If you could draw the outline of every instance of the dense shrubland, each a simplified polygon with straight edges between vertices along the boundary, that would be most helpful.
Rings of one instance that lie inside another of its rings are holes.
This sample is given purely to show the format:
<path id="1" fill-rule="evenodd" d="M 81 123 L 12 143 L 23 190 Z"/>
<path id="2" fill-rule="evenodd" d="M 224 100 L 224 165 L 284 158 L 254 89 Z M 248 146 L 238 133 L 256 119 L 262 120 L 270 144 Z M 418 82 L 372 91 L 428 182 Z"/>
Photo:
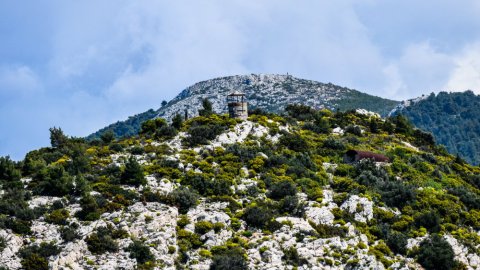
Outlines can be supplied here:
<path id="1" fill-rule="evenodd" d="M 349 223 L 367 237 L 370 247 L 368 252 L 388 267 L 395 253 L 415 258 L 427 269 L 435 269 L 439 264 L 451 269 L 458 266 L 446 244 L 437 235 L 452 234 L 474 252 L 479 252 L 480 236 L 476 233 L 480 228 L 480 168 L 465 164 L 462 160 L 447 154 L 444 148 L 436 145 L 431 135 L 416 129 L 401 115 L 386 120 L 353 112 L 318 111 L 302 105 L 290 105 L 283 116 L 271 115 L 259 112 L 248 119 L 255 124 L 270 128 L 268 136 L 276 136 L 277 141 L 249 136 L 242 142 L 222 147 L 207 147 L 219 134 L 231 130 L 239 121 L 211 112 L 206 104 L 202 116 L 183 121 L 180 116 L 170 124 L 162 119 L 148 120 L 141 125 L 141 134 L 127 139 L 117 140 L 111 134 L 103 136 L 101 140 L 88 142 L 81 139 L 68 137 L 58 128 L 50 129 L 52 146 L 30 152 L 22 162 L 15 162 L 6 157 L 0 157 L 0 182 L 3 192 L 0 204 L 0 228 L 9 229 L 20 235 L 31 236 L 32 221 L 41 218 L 46 222 L 60 226 L 62 241 L 69 242 L 84 238 L 91 253 L 96 254 L 119 251 L 118 240 L 130 237 L 127 232 L 111 227 L 100 227 L 87 236 L 78 234 L 79 223 L 97 221 L 103 214 L 123 210 L 138 202 L 157 202 L 177 208 L 180 214 L 176 227 L 177 247 L 172 247 L 171 252 L 178 254 L 177 267 L 189 261 L 192 250 L 197 250 L 200 255 L 211 260 L 211 269 L 247 269 L 248 240 L 256 230 L 268 235 L 284 226 L 275 218 L 287 216 L 304 218 L 307 206 L 306 200 L 321 206 L 324 190 L 333 190 L 333 201 L 339 205 L 355 194 L 374 202 L 373 217 L 366 222 L 358 222 L 352 213 L 338 207 L 331 210 L 335 218 L 332 224 L 309 223 L 315 231 L 298 234 L 298 240 L 307 237 L 318 239 L 347 236 Z M 204 221 L 191 222 L 186 216 L 189 210 L 206 201 L 228 203 L 225 211 L 231 220 L 229 225 Z M 50 256 L 57 254 L 62 246 L 46 243 L 39 246 L 31 245 L 20 252 L 24 269 L 42 269 Z M 342 158 L 346 149 L 357 149 L 385 153 L 390 159 L 392 164 L 380 165 L 368 160 L 353 164 L 345 164 Z M 156 266 L 155 258 L 142 239 L 135 239 L 126 249 L 141 267 L 147 268 Z M 233 235 L 224 245 L 206 248 L 201 236 L 212 231 L 232 230 Z M 174 189 L 166 193 L 150 190 L 146 175 L 168 180 L 176 185 Z M 52 206 L 31 208 L 28 204 L 32 197 L 40 195 L 63 198 Z M 297 266 L 306 263 L 294 248 L 283 251 L 285 260 Z M 407 239 L 431 235 L 415 250 L 406 249 Z M 77 203 L 80 209 L 72 214 L 66 207 L 71 203 Z M 172 149 L 171 138 L 177 138 L 183 149 Z M 253 179 L 253 184 L 240 190 L 242 179 Z M 338 135 L 331 134 L 334 128 L 341 128 L 346 134 Z M 197 147 L 207 145 L 195 152 L 189 147 Z M 191 223 L 194 230 L 187 230 L 186 226 Z M 177 159 L 170 158 L 177 150 Z M 443 256 L 433 258 L 437 252 Z"/>

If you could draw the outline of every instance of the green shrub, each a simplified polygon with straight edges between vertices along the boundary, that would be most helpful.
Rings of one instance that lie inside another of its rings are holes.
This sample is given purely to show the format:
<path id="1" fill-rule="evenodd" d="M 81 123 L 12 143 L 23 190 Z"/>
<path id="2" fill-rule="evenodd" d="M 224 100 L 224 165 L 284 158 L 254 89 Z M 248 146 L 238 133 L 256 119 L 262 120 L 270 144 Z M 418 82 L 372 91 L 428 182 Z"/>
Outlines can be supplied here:
<path id="1" fill-rule="evenodd" d="M 248 265 L 245 256 L 245 252 L 241 248 L 238 247 L 216 252 L 213 257 L 212 263 L 210 266 L 210 270 L 244 270 L 248 269 Z"/>
<path id="2" fill-rule="evenodd" d="M 48 258 L 51 256 L 57 255 L 60 253 L 61 249 L 57 247 L 54 243 L 49 243 L 43 242 L 39 245 L 36 244 L 24 247 L 19 250 L 18 255 L 21 259 L 21 263 L 24 270 L 45 270 L 49 269 L 48 264 Z"/>
<path id="3" fill-rule="evenodd" d="M 65 225 L 67 224 L 67 220 L 70 216 L 68 210 L 64 209 L 58 209 L 53 211 L 45 217 L 45 221 L 49 223 L 60 225 Z"/>
<path id="4" fill-rule="evenodd" d="M 242 217 L 249 226 L 251 226 L 259 228 L 264 228 L 267 224 L 273 217 L 273 214 L 272 210 L 265 206 L 259 206 L 255 205 L 255 206 L 248 207 L 244 212 L 243 217 Z"/>
<path id="5" fill-rule="evenodd" d="M 131 156 L 128 160 L 125 165 L 125 169 L 121 175 L 121 183 L 134 186 L 138 186 L 146 184 L 146 180 L 143 173 L 143 170 L 140 164 L 136 161 L 135 157 Z"/>
<path id="6" fill-rule="evenodd" d="M 0 237 L 0 253 L 4 250 L 7 245 L 7 242 L 4 237 Z"/>
<path id="7" fill-rule="evenodd" d="M 443 269 L 454 269 L 457 265 L 454 259 L 454 253 L 452 248 L 449 243 L 440 236 L 436 234 L 432 234 L 430 237 L 422 241 L 419 248 L 417 260 L 426 270 Z"/>
<path id="8" fill-rule="evenodd" d="M 416 217 L 415 218 L 415 225 L 418 227 L 422 227 L 426 228 L 429 232 L 439 232 L 440 230 L 441 218 L 438 212 L 436 211 L 430 211 L 423 213 Z"/>
<path id="9" fill-rule="evenodd" d="M 295 196 L 297 191 L 294 183 L 290 181 L 283 181 L 272 184 L 269 189 L 268 197 L 273 199 L 278 200 L 285 198 L 287 196 Z"/>
<path id="10" fill-rule="evenodd" d="M 169 194 L 169 197 L 173 204 L 178 207 L 180 213 L 184 214 L 188 212 L 189 209 L 197 204 L 198 195 L 190 190 L 190 189 L 183 187 L 179 187 L 181 188 L 176 189 Z"/>
<path id="11" fill-rule="evenodd" d="M 148 262 L 153 262 L 155 259 L 154 255 L 151 252 L 149 247 L 145 245 L 140 241 L 136 240 L 134 240 L 132 244 L 129 245 L 126 249 L 127 252 L 130 252 L 130 258 L 135 259 L 136 259 L 137 263 L 140 264 L 144 264 Z"/>
<path id="12" fill-rule="evenodd" d="M 300 257 L 297 250 L 294 246 L 291 246 L 290 248 L 283 250 L 284 256 L 283 254 L 282 259 L 286 261 L 286 263 L 287 263 L 294 266 L 298 266 L 306 264 L 308 264 L 308 261 L 305 259 Z"/>
<path id="13" fill-rule="evenodd" d="M 62 226 L 59 231 L 62 238 L 65 242 L 70 242 L 81 237 L 78 231 L 79 225 L 76 223 L 72 223 L 66 226 Z"/>
<path id="14" fill-rule="evenodd" d="M 387 236 L 386 243 L 392 251 L 398 254 L 400 254 L 405 255 L 407 251 L 408 237 L 402 233 L 393 231 Z"/>
<path id="15" fill-rule="evenodd" d="M 348 231 L 349 230 L 345 227 L 339 226 L 334 226 L 323 224 L 316 224 L 310 221 L 309 222 L 309 223 L 315 230 L 320 238 L 329 238 L 337 236 L 341 237 L 345 237 L 347 235 Z"/>
<path id="16" fill-rule="evenodd" d="M 85 240 L 87 244 L 89 251 L 95 254 L 102 254 L 106 252 L 114 252 L 118 251 L 118 243 L 114 239 L 124 238 L 128 236 L 126 231 L 114 229 L 111 225 L 105 227 L 101 227 L 97 228 L 97 232 L 90 234 Z"/>
<path id="17" fill-rule="evenodd" d="M 206 233 L 213 229 L 213 225 L 211 222 L 207 221 L 200 221 L 196 223 L 195 224 L 195 232 L 201 235 L 205 234 Z"/>

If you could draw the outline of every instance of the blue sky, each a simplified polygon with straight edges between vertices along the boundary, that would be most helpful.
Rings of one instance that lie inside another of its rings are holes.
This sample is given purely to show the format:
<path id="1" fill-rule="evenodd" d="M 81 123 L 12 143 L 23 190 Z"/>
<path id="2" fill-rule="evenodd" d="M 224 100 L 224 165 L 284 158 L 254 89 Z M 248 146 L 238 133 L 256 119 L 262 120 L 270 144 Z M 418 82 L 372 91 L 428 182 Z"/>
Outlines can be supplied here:
<path id="1" fill-rule="evenodd" d="M 106 125 L 152 108 L 158 108 L 162 100 L 169 100 L 186 87 L 198 81 L 220 76 L 254 73 L 289 73 L 299 77 L 346 86 L 379 96 L 400 100 L 442 90 L 461 91 L 468 89 L 480 94 L 480 2 L 473 0 L 444 1 L 382 0 L 344 1 L 296 0 L 244 0 L 166 1 L 158 0 L 66 1 L 54 0 L 37 1 L 1 0 L 0 6 L 0 155 L 9 155 L 16 159 L 22 159 L 27 151 L 49 145 L 49 127 L 61 127 L 68 135 L 85 136 Z"/>

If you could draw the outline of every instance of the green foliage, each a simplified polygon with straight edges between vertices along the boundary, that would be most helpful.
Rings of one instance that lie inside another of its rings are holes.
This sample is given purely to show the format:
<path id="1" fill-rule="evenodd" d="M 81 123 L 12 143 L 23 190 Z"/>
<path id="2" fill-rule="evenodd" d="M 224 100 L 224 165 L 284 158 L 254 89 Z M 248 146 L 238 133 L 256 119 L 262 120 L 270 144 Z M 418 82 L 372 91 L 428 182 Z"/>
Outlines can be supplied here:
<path id="1" fill-rule="evenodd" d="M 119 121 L 106 127 L 101 129 L 95 133 L 92 134 L 87 137 L 87 140 L 92 141 L 96 139 L 100 139 L 100 135 L 110 130 L 114 132 L 116 138 L 124 138 L 136 135 L 140 131 L 142 123 L 150 119 L 152 119 L 157 116 L 157 112 L 151 109 L 147 111 L 130 117 L 124 121 Z"/>
<path id="2" fill-rule="evenodd" d="M 18 254 L 21 259 L 21 263 L 24 270 L 45 270 L 49 269 L 48 264 L 48 258 L 51 256 L 57 255 L 60 253 L 61 249 L 57 247 L 54 243 L 49 243 L 43 242 L 39 245 L 36 244 L 24 247 L 19 250 Z"/>
<path id="3" fill-rule="evenodd" d="M 153 262 L 155 259 L 154 255 L 151 252 L 149 247 L 145 245 L 140 241 L 136 240 L 134 240 L 126 249 L 126 251 L 130 253 L 130 258 L 135 259 L 136 259 L 137 263 L 140 264 L 144 264 L 148 262 Z"/>
<path id="4" fill-rule="evenodd" d="M 429 212 L 422 213 L 415 218 L 415 225 L 418 227 L 423 227 L 430 231 L 431 232 L 439 232 L 440 230 L 441 218 L 437 211 L 427 211 Z"/>
<path id="5" fill-rule="evenodd" d="M 202 100 L 202 103 L 203 109 L 200 109 L 198 112 L 200 116 L 205 116 L 207 117 L 213 114 L 214 112 L 213 113 L 212 103 L 206 98 Z"/>
<path id="6" fill-rule="evenodd" d="M 195 232 L 201 235 L 205 234 L 206 233 L 213 229 L 213 225 L 211 222 L 207 221 L 200 221 L 196 223 L 195 224 Z"/>
<path id="7" fill-rule="evenodd" d="M 439 144 L 445 145 L 449 152 L 455 154 L 459 154 L 471 164 L 480 164 L 480 137 L 478 136 L 480 124 L 479 110 L 480 106 L 480 96 L 476 95 L 471 91 L 467 91 L 462 93 L 453 93 L 441 92 L 436 95 L 432 93 L 427 98 L 412 104 L 399 112 L 407 117 L 417 127 L 432 133 Z M 433 137 L 426 140 L 432 142 Z"/>
<path id="8" fill-rule="evenodd" d="M 16 168 L 16 164 L 7 156 L 8 157 L 0 157 L 0 186 L 4 189 L 18 188 L 22 188 L 23 187 L 21 181 L 20 183 L 21 174 L 20 169 Z"/>
<path id="9" fill-rule="evenodd" d="M 176 114 L 172 119 L 172 125 L 175 129 L 179 130 L 183 127 L 183 123 L 184 119 L 183 118 L 180 114 Z"/>
<path id="10" fill-rule="evenodd" d="M 65 147 L 69 139 L 68 138 L 63 132 L 61 128 L 58 128 L 54 127 L 49 129 L 50 133 L 50 138 L 51 146 L 54 148 L 60 148 Z"/>
<path id="11" fill-rule="evenodd" d="M 0 253 L 4 250 L 7 245 L 7 242 L 5 238 L 0 236 Z"/>
<path id="12" fill-rule="evenodd" d="M 273 215 L 272 211 L 266 207 L 257 206 L 253 206 L 247 208 L 244 213 L 243 218 L 247 223 L 250 227 L 251 226 L 262 228 L 263 227 L 272 219 Z"/>
<path id="13" fill-rule="evenodd" d="M 100 137 L 100 138 L 104 144 L 108 144 L 115 140 L 115 135 L 113 131 L 111 130 L 107 130 L 107 131 L 101 134 Z"/>
<path id="14" fill-rule="evenodd" d="M 279 143 L 284 146 L 294 151 L 299 152 L 304 152 L 308 151 L 309 147 L 307 142 L 298 134 L 294 134 L 285 132 L 280 138 Z"/>
<path id="15" fill-rule="evenodd" d="M 34 181 L 35 186 L 32 186 L 35 193 L 42 195 L 51 196 L 63 196 L 74 192 L 73 177 L 69 173 L 65 171 L 64 167 L 60 165 L 54 165 L 43 169 L 35 176 Z"/>
<path id="16" fill-rule="evenodd" d="M 88 194 L 86 194 L 81 198 L 80 203 L 80 205 L 82 209 L 76 213 L 76 215 L 79 219 L 87 221 L 91 221 L 95 220 L 99 218 L 101 214 L 101 210 L 96 199 L 97 197 L 92 196 Z"/>
<path id="17" fill-rule="evenodd" d="M 146 184 L 146 180 L 143 173 L 143 170 L 140 164 L 136 161 L 135 157 L 131 156 L 125 164 L 125 168 L 121 175 L 121 183 L 134 186 L 138 186 Z"/>
<path id="18" fill-rule="evenodd" d="M 189 209 L 197 204 L 198 196 L 197 194 L 193 192 L 189 189 L 187 188 L 181 187 L 177 189 L 176 189 L 169 194 L 169 197 L 173 204 L 177 207 L 178 207 L 180 213 L 185 214 Z"/>
<path id="19" fill-rule="evenodd" d="M 407 251 L 406 247 L 408 242 L 408 237 L 402 233 L 394 231 L 391 231 L 387 237 L 386 242 L 386 243 L 393 252 L 400 254 L 405 255 Z"/>
<path id="20" fill-rule="evenodd" d="M 118 242 L 114 239 L 124 238 L 128 236 L 127 232 L 122 230 L 118 230 L 114 229 L 110 224 L 108 227 L 98 227 L 96 232 L 89 235 L 85 240 L 87 244 L 89 251 L 95 254 L 102 254 L 106 252 L 114 252 L 118 251 Z"/>
<path id="21" fill-rule="evenodd" d="M 215 252 L 213 258 L 212 263 L 210 266 L 210 270 L 244 270 L 248 269 L 248 265 L 245 256 L 246 256 L 245 251 L 238 247 L 234 248 L 228 249 Z"/>
<path id="22" fill-rule="evenodd" d="M 452 248 L 449 243 L 440 236 L 435 233 L 428 238 L 422 241 L 419 248 L 417 261 L 427 270 L 446 269 L 455 269 L 457 263 L 454 259 L 454 253 Z"/>
<path id="23" fill-rule="evenodd" d="M 70 216 L 68 210 L 64 209 L 59 209 L 52 211 L 50 214 L 46 215 L 45 220 L 46 222 L 59 225 L 66 225 L 67 223 L 67 218 L 71 217 Z"/>
<path id="24" fill-rule="evenodd" d="M 290 181 L 280 181 L 282 182 L 273 183 L 269 188 L 270 192 L 269 190 L 268 197 L 269 197 L 273 199 L 278 200 L 285 198 L 287 196 L 292 196 L 296 195 L 297 190 L 296 189 L 296 185 Z"/>
<path id="25" fill-rule="evenodd" d="M 295 266 L 300 266 L 305 264 L 309 264 L 307 260 L 300 257 L 297 250 L 294 246 L 291 246 L 290 248 L 283 250 L 283 254 L 284 254 L 282 258 L 284 260 L 289 264 Z"/>
<path id="26" fill-rule="evenodd" d="M 81 236 L 78 231 L 79 225 L 76 223 L 72 223 L 65 226 L 62 226 L 59 231 L 62 238 L 65 242 L 70 242 L 75 240 L 81 238 Z"/>
<path id="27" fill-rule="evenodd" d="M 349 230 L 345 227 L 339 226 L 335 226 L 323 224 L 316 224 L 310 221 L 309 220 L 309 224 L 313 227 L 320 238 L 329 238 L 337 236 L 344 237 L 347 235 L 348 231 Z"/>

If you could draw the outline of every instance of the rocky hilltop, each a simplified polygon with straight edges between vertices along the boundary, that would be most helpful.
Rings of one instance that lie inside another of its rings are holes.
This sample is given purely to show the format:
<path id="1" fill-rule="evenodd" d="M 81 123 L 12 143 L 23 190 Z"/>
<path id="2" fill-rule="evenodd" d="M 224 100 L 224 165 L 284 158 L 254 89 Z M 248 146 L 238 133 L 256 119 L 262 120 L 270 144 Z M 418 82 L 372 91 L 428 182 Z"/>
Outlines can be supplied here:
<path id="1" fill-rule="evenodd" d="M 346 113 L 312 109 L 305 106 L 295 106 L 289 110 L 286 118 L 273 114 L 254 114 L 245 122 L 207 112 L 186 122 L 174 121 L 170 124 L 160 119 L 145 121 L 138 136 L 115 140 L 111 134 L 102 136 L 102 141 L 88 142 L 67 136 L 59 129 L 51 129 L 52 147 L 31 151 L 23 161 L 18 163 L 0 157 L 0 268 L 7 269 L 420 269 L 480 269 L 480 176 L 480 168 L 469 165 L 450 155 L 434 143 L 432 136 L 414 128 L 401 116 L 386 120 L 363 110 Z M 349 148 L 388 156 L 385 163 L 367 159 L 348 164 L 342 158 Z"/>
<path id="2" fill-rule="evenodd" d="M 386 115 L 390 111 L 396 106 L 398 102 L 373 96 L 351 89 L 335 85 L 330 83 L 326 84 L 314 81 L 302 79 L 289 75 L 251 74 L 217 78 L 197 83 L 183 90 L 178 96 L 156 111 L 152 110 L 131 117 L 125 121 L 121 121 L 106 127 L 88 137 L 89 139 L 98 138 L 103 133 L 112 129 L 117 137 L 130 136 L 135 134 L 139 131 L 141 122 L 157 117 L 165 118 L 169 120 L 176 114 L 184 115 L 186 109 L 191 117 L 198 115 L 198 110 L 201 106 L 202 99 L 207 98 L 212 102 L 214 110 L 219 113 L 227 113 L 226 96 L 233 91 L 239 91 L 246 94 L 250 108 L 258 108 L 275 113 L 282 113 L 287 104 L 304 104 L 318 109 L 325 108 L 332 110 L 347 110 L 360 108 Z"/>

